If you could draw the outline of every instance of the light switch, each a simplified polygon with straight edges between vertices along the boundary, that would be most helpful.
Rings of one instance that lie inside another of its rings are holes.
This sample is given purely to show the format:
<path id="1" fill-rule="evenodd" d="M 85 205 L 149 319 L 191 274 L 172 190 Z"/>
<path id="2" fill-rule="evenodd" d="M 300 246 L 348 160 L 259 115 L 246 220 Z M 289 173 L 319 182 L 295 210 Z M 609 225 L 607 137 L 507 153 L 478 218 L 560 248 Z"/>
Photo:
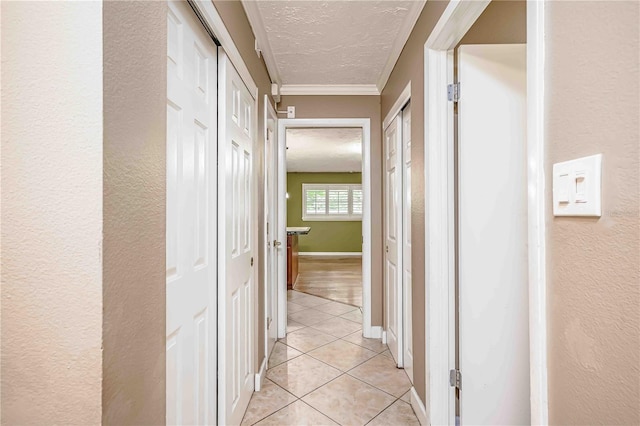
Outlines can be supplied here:
<path id="1" fill-rule="evenodd" d="M 560 163 L 553 164 L 553 208 L 555 216 L 588 216 L 601 217 L 601 171 L 602 155 L 598 154 Z"/>
<path id="2" fill-rule="evenodd" d="M 586 177 L 586 172 L 583 170 L 579 171 L 576 171 L 575 176 L 575 203 L 587 203 Z"/>
<path id="3" fill-rule="evenodd" d="M 559 176 L 558 189 L 558 201 L 561 203 L 570 203 L 570 177 L 568 173 L 564 173 Z"/>

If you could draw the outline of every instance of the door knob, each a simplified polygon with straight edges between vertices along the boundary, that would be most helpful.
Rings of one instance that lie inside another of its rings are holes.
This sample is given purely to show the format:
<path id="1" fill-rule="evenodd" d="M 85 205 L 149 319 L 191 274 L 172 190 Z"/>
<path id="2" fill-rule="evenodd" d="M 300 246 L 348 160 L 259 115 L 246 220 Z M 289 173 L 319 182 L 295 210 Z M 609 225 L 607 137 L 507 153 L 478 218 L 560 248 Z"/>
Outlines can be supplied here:
<path id="1" fill-rule="evenodd" d="M 276 240 L 274 240 L 273 243 L 274 247 L 277 247 L 281 246 L 282 243 Z"/>

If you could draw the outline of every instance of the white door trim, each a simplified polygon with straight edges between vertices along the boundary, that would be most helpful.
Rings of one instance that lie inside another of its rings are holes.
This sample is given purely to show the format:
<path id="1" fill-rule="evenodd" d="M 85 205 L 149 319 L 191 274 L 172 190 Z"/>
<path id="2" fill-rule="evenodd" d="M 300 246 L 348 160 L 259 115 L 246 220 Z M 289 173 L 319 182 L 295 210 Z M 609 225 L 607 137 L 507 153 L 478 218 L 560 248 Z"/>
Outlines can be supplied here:
<path id="1" fill-rule="evenodd" d="M 425 297 L 427 338 L 425 351 L 430 364 L 426 373 L 429 399 L 427 406 L 431 424 L 455 424 L 455 395 L 448 383 L 448 372 L 455 364 L 455 310 L 454 172 L 453 106 L 447 99 L 447 84 L 453 83 L 453 50 L 488 5 L 491 0 L 467 1 L 451 0 L 424 46 L 425 100 L 425 151 L 426 241 L 425 262 L 427 273 L 427 285 Z M 544 2 L 528 2 L 527 15 L 527 52 L 528 110 L 527 114 L 528 140 L 528 204 L 530 322 L 531 424 L 544 424 L 548 423 L 546 314 L 545 247 L 544 114 Z"/>
<path id="2" fill-rule="evenodd" d="M 264 341 L 264 355 L 263 363 L 268 362 L 269 356 L 269 338 L 268 319 L 269 313 L 267 308 L 269 305 L 268 299 L 269 295 L 269 287 L 273 284 L 270 282 L 271 278 L 268 273 L 269 269 L 267 263 L 269 257 L 265 255 L 263 272 L 265 285 L 264 298 L 264 321 L 263 325 Z M 269 125 L 269 119 L 273 119 L 276 124 L 278 120 L 276 110 L 270 101 L 268 95 L 264 94 L 263 141 L 265 145 L 268 139 Z M 266 160 L 270 157 L 266 149 L 263 152 L 263 167 L 264 173 L 263 194 L 268 194 L 270 199 L 274 196 L 267 191 L 268 177 L 266 172 L 268 165 Z M 264 241 L 269 247 L 270 243 L 267 238 L 267 217 L 266 212 L 270 207 L 271 200 L 265 197 L 263 201 L 263 207 L 265 210 L 263 225 L 263 233 Z M 256 376 L 256 391 L 260 391 L 263 380 L 265 376 L 259 372 Z M 273 130 L 275 138 L 277 136 L 277 125 Z M 264 245 L 260 250 L 268 250 Z M 268 148 L 273 150 L 272 145 Z M 258 324 L 257 329 L 259 330 Z"/>
<path id="3" fill-rule="evenodd" d="M 383 220 L 383 243 L 385 247 L 383 274 L 383 315 L 385 319 L 383 325 L 386 343 L 398 368 L 404 368 L 404 307 L 403 303 L 404 295 L 403 275 L 404 271 L 404 253 L 402 244 L 404 232 L 404 223 L 403 200 L 399 200 L 393 209 L 389 200 L 396 197 L 389 197 L 388 191 L 389 155 L 395 157 L 394 167 L 397 175 L 395 188 L 390 190 L 403 199 L 404 187 L 404 175 L 403 122 L 401 112 L 391 118 L 389 126 L 383 129 L 383 217 L 391 217 L 390 211 L 395 210 L 395 230 L 389 229 L 389 221 Z M 396 272 L 394 281 L 390 284 L 389 265 L 395 251 Z M 387 130 L 392 131 L 395 123 L 395 147 L 395 156 L 393 150 L 389 148 Z M 396 235 L 396 248 L 389 250 L 389 241 L 392 235 Z M 395 285 L 395 294 L 393 292 L 391 284 Z"/>
<path id="4" fill-rule="evenodd" d="M 204 20 L 216 37 L 221 45 L 225 50 L 227 56 L 236 69 L 241 78 L 255 99 L 258 99 L 258 88 L 253 79 L 242 57 L 216 8 L 210 0 L 188 0 L 188 2 L 196 12 L 196 14 Z"/>
<path id="5" fill-rule="evenodd" d="M 401 112 L 404 107 L 409 101 L 411 97 L 411 82 L 410 80 L 394 103 L 389 112 L 384 119 L 382 127 L 383 131 L 390 125 L 392 120 Z"/>
<path id="6" fill-rule="evenodd" d="M 363 241 L 362 256 L 363 278 L 363 335 L 370 338 L 379 337 L 380 332 L 379 327 L 372 327 L 371 322 L 371 230 L 371 149 L 370 145 L 371 141 L 370 119 L 354 118 L 333 118 L 329 119 L 280 119 L 278 123 L 278 143 L 279 149 L 278 162 L 278 189 L 279 241 L 283 243 L 278 258 L 279 262 L 278 325 L 278 337 L 283 339 L 286 335 L 287 313 L 286 309 L 287 299 L 286 272 L 286 172 L 286 129 L 312 127 L 320 128 L 343 127 L 360 127 L 363 131 L 363 155 L 362 184 L 364 199 L 362 225 Z"/>
<path id="7" fill-rule="evenodd" d="M 424 97 L 425 107 L 424 115 L 425 131 L 425 185 L 426 195 L 425 239 L 426 243 L 425 258 L 426 281 L 425 302 L 427 335 L 425 353 L 429 363 L 427 377 L 429 401 L 426 401 L 430 424 L 455 424 L 455 391 L 449 384 L 449 370 L 455 368 L 455 195 L 454 132 L 453 105 L 447 100 L 447 85 L 453 83 L 453 49 L 462 38 L 488 5 L 490 1 L 467 2 L 451 0 L 425 44 L 424 51 L 425 93 Z"/>
<path id="8" fill-rule="evenodd" d="M 545 2 L 527 2 L 527 153 L 528 175 L 528 212 L 529 294 L 530 348 L 531 424 L 548 424 L 547 330 L 546 301 L 546 204 L 544 119 L 545 91 L 544 71 L 545 63 Z"/>

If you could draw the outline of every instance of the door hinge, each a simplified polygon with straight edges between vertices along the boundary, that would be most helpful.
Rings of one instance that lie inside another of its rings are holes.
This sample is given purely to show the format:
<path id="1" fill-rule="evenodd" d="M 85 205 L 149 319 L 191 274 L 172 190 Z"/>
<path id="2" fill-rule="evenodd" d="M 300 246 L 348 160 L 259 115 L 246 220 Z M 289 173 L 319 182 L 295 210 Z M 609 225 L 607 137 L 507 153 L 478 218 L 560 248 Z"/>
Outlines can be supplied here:
<path id="1" fill-rule="evenodd" d="M 268 317 L 267 318 L 267 330 L 269 330 L 271 325 L 272 319 Z"/>
<path id="2" fill-rule="evenodd" d="M 254 263 L 254 259 L 252 256 L 250 262 L 251 267 L 253 267 Z"/>
<path id="3" fill-rule="evenodd" d="M 459 82 L 457 83 L 449 84 L 447 87 L 447 91 L 448 101 L 457 102 L 459 101 L 460 97 L 460 84 Z"/>
<path id="4" fill-rule="evenodd" d="M 451 371 L 450 369 L 449 376 L 450 386 L 459 389 L 461 389 L 461 373 L 460 371 L 456 369 L 452 369 Z"/>

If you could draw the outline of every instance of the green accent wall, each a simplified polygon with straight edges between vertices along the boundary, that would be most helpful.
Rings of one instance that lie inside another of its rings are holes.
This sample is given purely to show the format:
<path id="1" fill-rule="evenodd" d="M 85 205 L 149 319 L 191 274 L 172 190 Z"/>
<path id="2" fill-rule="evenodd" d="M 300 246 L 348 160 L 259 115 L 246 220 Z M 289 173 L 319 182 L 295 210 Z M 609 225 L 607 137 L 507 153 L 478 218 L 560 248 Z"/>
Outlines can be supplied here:
<path id="1" fill-rule="evenodd" d="M 299 235 L 299 252 L 362 252 L 362 221 L 302 221 L 302 183 L 335 184 L 361 183 L 361 173 L 287 173 L 287 191 L 289 195 L 287 202 L 287 226 L 310 226 L 311 230 L 309 235 Z"/>

